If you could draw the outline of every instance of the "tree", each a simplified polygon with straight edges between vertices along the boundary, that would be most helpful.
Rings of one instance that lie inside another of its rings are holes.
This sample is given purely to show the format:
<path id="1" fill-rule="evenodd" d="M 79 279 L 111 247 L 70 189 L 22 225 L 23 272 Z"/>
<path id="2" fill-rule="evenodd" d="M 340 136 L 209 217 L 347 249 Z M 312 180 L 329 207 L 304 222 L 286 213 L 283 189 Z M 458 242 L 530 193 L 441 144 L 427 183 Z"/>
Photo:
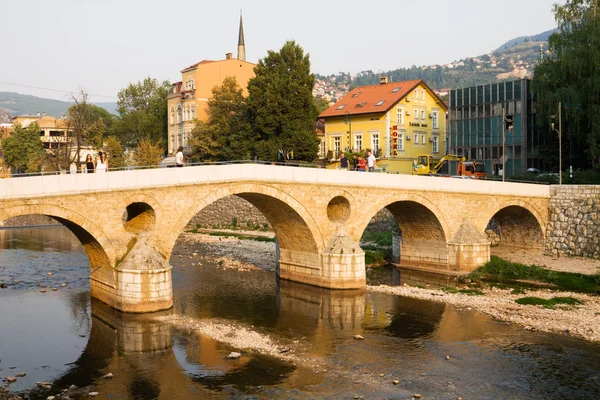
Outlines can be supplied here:
<path id="1" fill-rule="evenodd" d="M 11 136 L 2 140 L 2 147 L 4 158 L 4 163 L 17 172 L 36 172 L 40 171 L 42 161 L 45 155 L 43 144 L 40 138 L 40 126 L 36 123 L 31 123 L 25 129 L 20 124 L 16 125 L 14 131 Z"/>
<path id="2" fill-rule="evenodd" d="M 162 156 L 164 152 L 164 150 L 159 143 L 153 144 L 149 138 L 143 138 L 137 147 L 135 151 L 134 157 L 134 161 L 135 165 L 140 166 L 152 166 L 159 165 L 162 160 Z"/>
<path id="3" fill-rule="evenodd" d="M 162 147 L 166 147 L 168 122 L 167 99 L 171 86 L 168 81 L 160 82 L 155 79 L 148 77 L 141 82 L 131 84 L 119 92 L 118 96 L 117 109 L 120 117 L 114 123 L 112 132 L 119 140 L 124 147 L 132 149 L 139 145 L 145 137 L 153 143 L 161 142 Z"/>
<path id="4" fill-rule="evenodd" d="M 260 140 L 255 144 L 255 152 L 260 159 L 269 160 L 276 160 L 280 150 L 287 151 L 293 151 L 295 158 L 308 161 L 314 160 L 317 155 L 318 147 L 318 140 L 315 133 L 315 121 L 318 114 L 312 94 L 315 78 L 310 72 L 310 65 L 309 54 L 305 55 L 303 49 L 293 41 L 287 41 L 279 52 L 269 51 L 267 56 L 259 61 L 255 69 L 255 77 L 248 82 L 248 115 L 252 130 L 260 136 Z"/>
<path id="5" fill-rule="evenodd" d="M 247 120 L 246 105 L 242 89 L 237 83 L 235 77 L 226 77 L 221 86 L 214 87 L 212 91 L 213 96 L 208 103 L 208 122 L 196 121 L 196 127 L 192 130 L 190 144 L 195 149 L 197 157 L 201 160 L 232 160 L 247 159 L 251 157 L 252 150 L 256 137 L 251 132 L 251 127 Z"/>
<path id="6" fill-rule="evenodd" d="M 125 166 L 123 151 L 123 149 L 120 143 L 114 136 L 109 136 L 106 140 L 104 144 L 104 149 L 108 155 L 109 159 L 109 164 L 111 169 L 116 168 L 121 168 Z"/>
<path id="7" fill-rule="evenodd" d="M 550 132 L 550 117 L 558 111 L 558 102 L 562 103 L 562 134 L 568 136 L 567 145 L 571 153 L 585 155 L 585 157 L 575 157 L 572 161 L 572 166 L 587 168 L 600 158 L 600 104 L 597 99 L 600 92 L 600 82 L 597 71 L 600 60 L 600 16 L 597 9 L 598 0 L 567 0 L 565 4 L 555 4 L 553 9 L 558 26 L 558 31 L 550 36 L 549 41 L 550 56 L 535 69 L 533 86 L 538 98 L 537 114 L 538 124 L 542 132 Z M 558 130 L 558 119 L 554 126 Z"/>
<path id="8" fill-rule="evenodd" d="M 106 132 L 106 125 L 105 121 L 106 115 L 101 111 L 105 109 L 88 103 L 88 94 L 82 91 L 79 98 L 72 96 L 75 104 L 69 108 L 67 115 L 68 117 L 67 137 L 55 153 L 60 162 L 60 167 L 67 169 L 73 161 L 76 163 L 78 169 L 80 169 L 81 163 L 81 151 L 83 146 L 91 146 L 95 149 L 102 148 Z"/>

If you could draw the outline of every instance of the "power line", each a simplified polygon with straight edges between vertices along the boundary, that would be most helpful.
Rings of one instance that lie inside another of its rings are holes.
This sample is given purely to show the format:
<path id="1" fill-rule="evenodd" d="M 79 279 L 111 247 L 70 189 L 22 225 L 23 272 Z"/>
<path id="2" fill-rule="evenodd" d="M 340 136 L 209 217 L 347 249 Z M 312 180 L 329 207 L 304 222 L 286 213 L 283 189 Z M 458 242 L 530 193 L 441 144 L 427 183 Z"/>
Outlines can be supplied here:
<path id="1" fill-rule="evenodd" d="M 73 91 L 69 91 L 53 89 L 40 87 L 26 85 L 7 82 L 0 81 L 0 84 L 4 84 L 9 85 L 21 87 L 36 89 L 49 91 L 61 93 L 71 94 L 75 93 Z M 107 98 L 113 99 L 117 99 L 117 97 L 115 96 L 110 96 L 91 94 L 88 93 L 88 96 Z"/>

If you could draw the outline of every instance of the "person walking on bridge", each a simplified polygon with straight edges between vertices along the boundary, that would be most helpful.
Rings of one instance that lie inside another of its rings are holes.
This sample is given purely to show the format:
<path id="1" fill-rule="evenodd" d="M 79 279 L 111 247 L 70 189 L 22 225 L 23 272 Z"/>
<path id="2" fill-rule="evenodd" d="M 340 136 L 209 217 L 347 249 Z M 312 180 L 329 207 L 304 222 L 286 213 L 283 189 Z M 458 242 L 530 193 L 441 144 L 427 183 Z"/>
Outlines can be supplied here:
<path id="1" fill-rule="evenodd" d="M 183 167 L 185 164 L 183 154 L 183 147 L 181 146 L 179 146 L 175 158 L 176 163 L 176 167 Z"/>
<path id="2" fill-rule="evenodd" d="M 369 173 L 370 172 L 374 172 L 375 165 L 376 161 L 376 159 L 372 152 L 373 151 L 368 151 L 367 164 Z"/>

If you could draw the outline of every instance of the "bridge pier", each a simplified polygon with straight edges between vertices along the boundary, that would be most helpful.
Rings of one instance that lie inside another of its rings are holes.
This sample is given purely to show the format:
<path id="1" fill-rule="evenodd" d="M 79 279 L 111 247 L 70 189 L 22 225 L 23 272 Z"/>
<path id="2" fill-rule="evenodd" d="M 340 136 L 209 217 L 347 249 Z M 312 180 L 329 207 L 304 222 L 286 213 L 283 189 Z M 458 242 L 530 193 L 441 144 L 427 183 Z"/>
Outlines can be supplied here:
<path id="1" fill-rule="evenodd" d="M 282 279 L 330 289 L 354 289 L 363 288 L 366 284 L 364 252 L 357 243 L 344 233 L 339 233 L 330 239 L 320 254 L 291 251 L 277 247 L 278 275 Z"/>
<path id="2" fill-rule="evenodd" d="M 448 269 L 455 271 L 472 271 L 486 263 L 490 260 L 490 242 L 484 234 L 478 231 L 474 226 L 464 220 L 456 232 L 448 242 Z"/>
<path id="3" fill-rule="evenodd" d="M 154 312 L 171 308 L 173 304 L 171 267 L 167 261 L 150 245 L 145 237 L 139 236 L 132 240 L 131 249 L 117 265 L 114 270 L 116 286 L 114 293 L 114 301 L 110 305 L 120 311 L 136 313 Z"/>

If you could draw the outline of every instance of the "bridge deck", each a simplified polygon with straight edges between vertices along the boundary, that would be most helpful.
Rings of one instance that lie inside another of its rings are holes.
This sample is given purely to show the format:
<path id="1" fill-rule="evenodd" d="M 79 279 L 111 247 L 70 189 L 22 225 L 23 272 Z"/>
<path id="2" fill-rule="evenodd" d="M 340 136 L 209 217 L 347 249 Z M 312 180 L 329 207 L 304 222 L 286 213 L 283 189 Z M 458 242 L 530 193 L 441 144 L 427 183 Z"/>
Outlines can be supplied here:
<path id="1" fill-rule="evenodd" d="M 544 185 L 435 177 L 357 172 L 308 168 L 254 164 L 233 164 L 231 165 L 210 165 L 179 168 L 162 168 L 141 170 L 113 171 L 103 174 L 50 175 L 0 179 L 0 199 L 29 198 L 106 191 L 167 186 L 182 186 L 215 182 L 262 181 L 301 183 L 310 183 L 318 185 L 331 185 L 372 187 L 377 188 L 395 188 L 403 190 L 441 191 L 493 195 L 508 195 L 546 198 L 550 196 L 550 186 Z"/>

